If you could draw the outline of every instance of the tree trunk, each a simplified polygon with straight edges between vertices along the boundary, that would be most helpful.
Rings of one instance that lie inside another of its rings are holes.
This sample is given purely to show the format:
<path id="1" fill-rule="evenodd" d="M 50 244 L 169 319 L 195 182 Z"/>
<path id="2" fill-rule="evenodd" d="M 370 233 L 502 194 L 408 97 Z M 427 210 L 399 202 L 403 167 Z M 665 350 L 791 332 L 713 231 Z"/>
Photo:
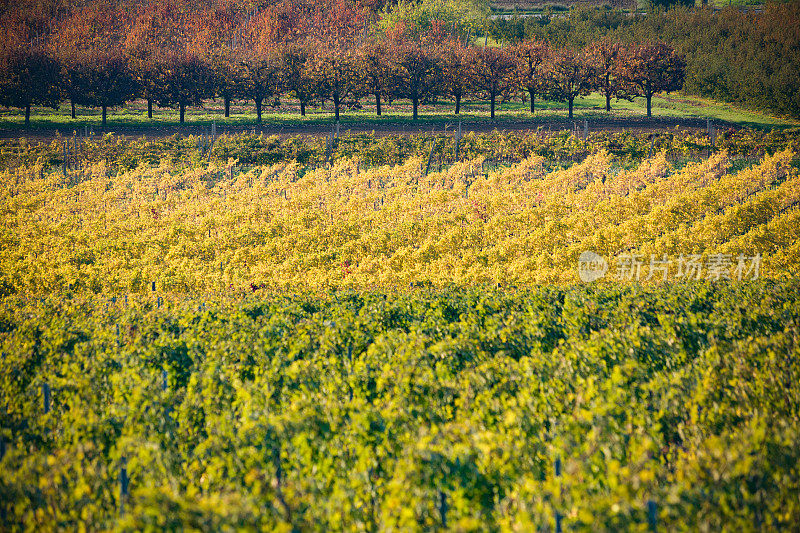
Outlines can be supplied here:
<path id="1" fill-rule="evenodd" d="M 334 94 L 333 97 L 334 108 L 335 114 L 335 118 L 336 122 L 339 122 L 340 110 L 340 102 L 338 94 Z"/>
<path id="2" fill-rule="evenodd" d="M 571 119 L 573 118 L 573 109 L 574 97 L 568 99 L 568 109 L 569 111 L 568 118 Z"/>
<path id="3" fill-rule="evenodd" d="M 260 124 L 262 123 L 262 98 L 258 98 L 256 99 L 255 99 L 257 118 L 257 123 Z"/>
<path id="4" fill-rule="evenodd" d="M 490 116 L 491 120 L 494 120 L 495 116 L 495 104 L 496 96 L 495 94 L 491 94 L 490 99 Z"/>
<path id="5" fill-rule="evenodd" d="M 610 112 L 611 108 L 610 103 L 611 96 L 608 92 L 605 96 L 606 102 L 606 112 Z"/>
<path id="6" fill-rule="evenodd" d="M 418 117 L 418 107 L 419 99 L 415 97 L 416 98 L 412 98 L 413 120 L 416 120 Z"/>
<path id="7" fill-rule="evenodd" d="M 455 113 L 457 116 L 460 112 L 461 96 L 461 95 L 456 93 L 455 98 Z"/>
<path id="8" fill-rule="evenodd" d="M 535 114 L 535 94 L 536 94 L 534 90 L 529 88 L 530 100 L 530 112 L 532 115 Z"/>
<path id="9" fill-rule="evenodd" d="M 152 119 L 153 117 L 153 102 L 152 98 L 148 98 L 147 100 L 148 118 L 148 119 Z"/>
<path id="10" fill-rule="evenodd" d="M 29 104 L 25 106 L 25 127 L 28 128 L 30 127 L 30 120 L 31 108 L 30 104 Z"/>
<path id="11" fill-rule="evenodd" d="M 185 103 L 186 102 L 182 101 L 179 104 L 180 123 L 182 124 L 184 123 L 185 115 Z"/>
<path id="12" fill-rule="evenodd" d="M 381 108 L 381 104 L 380 93 L 376 91 L 375 95 L 376 99 L 376 110 L 377 116 L 381 116 L 382 113 Z"/>
<path id="13" fill-rule="evenodd" d="M 76 106 L 74 102 L 74 100 L 70 99 L 71 105 L 71 117 L 72 119 L 76 119 Z"/>
<path id="14" fill-rule="evenodd" d="M 106 105 L 102 105 L 102 125 L 104 126 L 106 125 L 107 113 L 107 107 Z"/>
<path id="15" fill-rule="evenodd" d="M 305 116 L 306 114 L 305 107 L 305 103 L 302 99 L 300 102 L 300 108 L 301 116 Z"/>
<path id="16" fill-rule="evenodd" d="M 651 106 L 652 95 L 651 93 L 647 93 L 646 97 L 647 117 L 652 117 Z"/>
<path id="17" fill-rule="evenodd" d="M 229 118 L 230 114 L 230 101 L 231 101 L 229 96 L 225 96 L 224 99 L 224 114 L 225 118 Z"/>

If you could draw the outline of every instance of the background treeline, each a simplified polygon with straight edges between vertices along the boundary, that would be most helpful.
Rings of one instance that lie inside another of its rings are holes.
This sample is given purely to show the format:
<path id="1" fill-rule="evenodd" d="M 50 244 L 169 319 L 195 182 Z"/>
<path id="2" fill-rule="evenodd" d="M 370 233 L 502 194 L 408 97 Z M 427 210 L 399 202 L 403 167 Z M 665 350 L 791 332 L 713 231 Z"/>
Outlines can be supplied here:
<path id="1" fill-rule="evenodd" d="M 254 101 L 259 122 L 264 105 L 276 105 L 282 96 L 298 100 L 303 116 L 307 106 L 331 101 L 337 120 L 343 107 L 358 107 L 362 98 L 374 101 L 377 114 L 381 115 L 381 103 L 403 98 L 411 102 L 415 119 L 420 104 L 442 97 L 453 98 L 457 114 L 462 98 L 469 96 L 489 102 L 493 119 L 496 103 L 517 96 L 530 99 L 531 114 L 537 97 L 567 102 L 571 118 L 574 99 L 597 89 L 607 96 L 607 110 L 612 98 L 646 97 L 649 106 L 652 94 L 682 88 L 686 64 L 672 46 L 650 39 L 628 44 L 599 37 L 578 47 L 528 38 L 507 46 L 475 46 L 475 35 L 485 14 L 477 3 L 460 18 L 453 2 L 439 5 L 400 3 L 390 7 L 353 0 L 284 0 L 268 4 L 220 2 L 203 6 L 181 0 L 154 0 L 146 2 L 99 1 L 80 6 L 19 4 L 6 10 L 0 26 L 0 105 L 25 109 L 28 124 L 31 105 L 57 106 L 66 99 L 75 105 L 101 108 L 104 123 L 108 108 L 141 98 L 147 101 L 150 118 L 153 105 L 179 108 L 182 123 L 186 107 L 200 104 L 204 98 L 223 98 L 227 117 L 232 100 Z"/>
<path id="2" fill-rule="evenodd" d="M 686 60 L 685 92 L 800 118 L 800 2 L 782 3 L 767 3 L 762 10 L 744 12 L 735 8 L 716 10 L 710 8 L 676 7 L 667 11 L 652 11 L 643 16 L 634 16 L 620 11 L 597 9 L 580 9 L 554 16 L 487 20 L 487 32 L 495 41 L 510 43 L 531 39 L 541 39 L 555 46 L 582 47 L 601 38 L 631 42 L 638 42 L 657 39 L 673 46 Z"/>
<path id="3" fill-rule="evenodd" d="M 579 9 L 551 16 L 491 20 L 481 0 L 404 1 L 386 5 L 382 0 L 274 0 L 194 2 L 183 0 L 106 0 L 86 3 L 74 0 L 25 1 L 19 3 L 3 2 L 0 18 L 0 105 L 27 109 L 31 105 L 57 106 L 61 101 L 103 109 L 139 98 L 147 99 L 150 116 L 154 105 L 184 109 L 212 96 L 224 99 L 227 117 L 231 100 L 254 100 L 259 118 L 264 105 L 276 104 L 283 95 L 299 101 L 301 114 L 308 106 L 331 102 L 337 116 L 342 107 L 357 107 L 364 98 L 379 104 L 407 98 L 414 106 L 441 96 L 454 99 L 457 113 L 463 97 L 502 101 L 517 96 L 530 100 L 532 112 L 536 97 L 565 102 L 597 89 L 608 98 L 630 98 L 682 87 L 687 92 L 797 117 L 800 109 L 800 3 L 768 3 L 761 12 L 682 8 L 636 15 L 608 9 Z M 489 38 L 500 47 L 473 46 L 489 43 Z"/>

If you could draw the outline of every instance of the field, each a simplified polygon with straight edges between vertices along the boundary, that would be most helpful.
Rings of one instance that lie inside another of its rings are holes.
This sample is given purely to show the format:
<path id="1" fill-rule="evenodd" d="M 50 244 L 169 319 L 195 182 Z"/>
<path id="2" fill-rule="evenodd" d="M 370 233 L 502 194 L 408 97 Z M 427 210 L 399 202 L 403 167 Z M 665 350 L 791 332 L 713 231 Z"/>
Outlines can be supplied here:
<path id="1" fill-rule="evenodd" d="M 160 306 L 153 294 L 124 298 L 61 294 L 41 300 L 5 299 L 2 310 L 5 457 L 0 487 L 6 523 L 15 528 L 153 530 L 193 528 L 204 530 L 555 530 L 557 521 L 566 530 L 695 530 L 790 530 L 800 513 L 797 501 L 800 453 L 797 341 L 800 315 L 797 280 L 740 284 L 704 282 L 649 286 L 546 287 L 511 290 L 479 288 L 438 291 L 347 291 L 334 294 L 168 298 Z"/>
<path id="2" fill-rule="evenodd" d="M 722 150 L 703 160 L 691 161 L 690 147 L 698 139 L 690 134 L 664 139 L 662 152 L 636 162 L 636 149 L 649 150 L 645 139 L 621 134 L 580 141 L 571 136 L 543 140 L 537 135 L 468 135 L 459 142 L 459 160 L 451 137 L 378 139 L 367 136 L 340 141 L 339 146 L 351 154 L 320 153 L 296 141 L 266 140 L 268 151 L 257 154 L 263 136 L 221 137 L 205 159 L 193 144 L 174 139 L 172 162 L 147 143 L 88 143 L 82 148 L 88 155 L 119 150 L 122 167 L 110 170 L 107 158 L 75 170 L 47 166 L 31 147 L 23 150 L 37 162 L 5 171 L 3 282 L 10 292 L 32 293 L 72 287 L 97 293 L 143 292 L 154 282 L 163 290 L 191 293 L 259 285 L 320 290 L 335 288 L 396 287 L 418 282 L 430 285 L 500 283 L 524 284 L 576 282 L 576 260 L 581 251 L 592 250 L 610 259 L 635 252 L 643 258 L 688 255 L 762 256 L 764 272 L 779 278 L 798 266 L 797 219 L 800 200 L 795 162 L 796 135 L 782 136 L 787 148 L 754 162 Z M 293 160 L 243 167 L 235 154 L 268 161 L 287 156 L 280 148 L 297 150 Z M 753 138 L 730 132 L 730 148 L 745 150 Z M 58 142 L 40 148 L 58 157 Z M 627 154 L 621 162 L 608 148 Z M 519 163 L 508 162 L 519 153 Z"/>
<path id="3" fill-rule="evenodd" d="M 469 130 L 490 131 L 494 128 L 534 129 L 538 127 L 560 130 L 575 121 L 589 120 L 592 128 L 611 129 L 663 130 L 666 124 L 688 127 L 705 127 L 705 119 L 711 119 L 720 127 L 772 129 L 797 128 L 800 122 L 789 117 L 780 117 L 698 97 L 673 94 L 656 96 L 653 101 L 654 117 L 649 120 L 645 115 L 645 103 L 642 99 L 613 101 L 611 112 L 605 112 L 602 95 L 595 93 L 575 100 L 575 120 L 568 120 L 566 104 L 545 100 L 537 101 L 535 115 L 529 113 L 529 104 L 516 99 L 503 103 L 498 110 L 496 121 L 488 119 L 488 102 L 476 100 L 464 101 L 459 115 L 454 115 L 454 102 L 444 99 L 420 106 L 420 119 L 411 121 L 411 103 L 401 99 L 383 107 L 383 115 L 376 116 L 374 103 L 363 101 L 359 108 L 343 111 L 340 127 L 358 132 L 381 131 L 392 133 L 429 131 L 433 128 L 453 127 L 461 120 Z M 34 108 L 31 120 L 31 129 L 24 129 L 24 113 L 20 110 L 0 108 L 0 138 L 24 135 L 32 138 L 51 137 L 57 132 L 66 136 L 90 126 L 96 133 L 109 132 L 131 136 L 158 136 L 197 133 L 215 123 L 227 131 L 243 132 L 255 128 L 268 134 L 300 133 L 309 134 L 328 134 L 334 121 L 330 103 L 326 107 L 310 108 L 305 117 L 300 116 L 298 104 L 286 98 L 275 108 L 266 108 L 262 116 L 262 124 L 257 124 L 253 102 L 233 102 L 230 117 L 225 118 L 223 103 L 220 99 L 205 101 L 202 106 L 187 109 L 185 124 L 180 124 L 177 110 L 168 108 L 154 110 L 153 119 L 148 119 L 146 101 L 136 101 L 110 111 L 106 127 L 101 126 L 101 113 L 99 109 L 78 107 L 76 118 L 71 119 L 69 103 L 63 104 L 56 110 L 48 108 Z"/>
<path id="4" fill-rule="evenodd" d="M 109 135 L 42 142 L 7 140 L 0 145 L 0 296 L 0 437 L 0 517 L 10 530 L 433 530 L 790 530 L 800 517 L 800 389 L 798 385 L 800 178 L 797 131 L 721 130 L 715 134 L 679 129 L 655 137 L 627 132 L 497 132 L 484 134 L 346 135 L 333 139 L 242 134 L 129 140 Z M 599 254 L 605 266 L 584 259 L 586 250 Z"/>
<path id="5" fill-rule="evenodd" d="M 689 7 L 680 0 L 107 0 L 15 0 L 0 7 L 0 532 L 101 531 L 340 532 L 799 531 L 800 501 L 800 2 L 713 0 Z"/>

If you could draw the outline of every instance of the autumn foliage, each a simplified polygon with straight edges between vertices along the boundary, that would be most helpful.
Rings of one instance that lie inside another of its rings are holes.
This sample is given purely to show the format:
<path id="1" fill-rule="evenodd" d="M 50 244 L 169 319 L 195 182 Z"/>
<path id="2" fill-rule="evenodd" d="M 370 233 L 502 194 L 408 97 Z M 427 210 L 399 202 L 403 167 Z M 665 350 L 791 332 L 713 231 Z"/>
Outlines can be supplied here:
<path id="1" fill-rule="evenodd" d="M 612 98 L 646 97 L 649 106 L 653 94 L 682 88 L 686 64 L 672 47 L 660 42 L 629 45 L 609 41 L 595 42 L 582 49 L 553 48 L 543 41 L 531 40 L 507 47 L 476 47 L 462 27 L 434 18 L 421 29 L 399 21 L 389 28 L 377 23 L 382 5 L 351 0 L 283 0 L 267 4 L 226 0 L 200 4 L 186 0 L 154 0 L 139 2 L 103 0 L 71 10 L 65 3 L 46 11 L 18 8 L 1 15 L 4 39 L 0 45 L 0 105 L 25 109 L 27 118 L 32 105 L 58 106 L 64 99 L 76 105 L 101 108 L 104 125 L 108 108 L 144 98 L 151 119 L 153 105 L 177 108 L 182 123 L 187 107 L 200 105 L 204 99 L 222 98 L 227 117 L 233 100 L 254 102 L 259 123 L 264 104 L 275 104 L 283 97 L 297 101 L 303 116 L 308 106 L 331 102 L 336 121 L 347 108 L 358 107 L 362 99 L 374 100 L 377 115 L 381 114 L 381 103 L 401 99 L 409 100 L 415 120 L 421 104 L 445 97 L 453 98 L 457 115 L 466 96 L 488 101 L 492 120 L 498 103 L 515 97 L 530 98 L 530 111 L 534 114 L 536 97 L 567 102 L 571 119 L 574 99 L 598 90 L 606 97 L 607 111 Z"/>

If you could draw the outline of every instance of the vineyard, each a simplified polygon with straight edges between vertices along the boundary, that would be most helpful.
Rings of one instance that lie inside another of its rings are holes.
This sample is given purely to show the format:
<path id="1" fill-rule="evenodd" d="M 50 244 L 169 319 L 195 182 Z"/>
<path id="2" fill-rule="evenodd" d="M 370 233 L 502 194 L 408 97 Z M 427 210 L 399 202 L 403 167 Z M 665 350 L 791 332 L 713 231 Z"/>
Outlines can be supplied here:
<path id="1" fill-rule="evenodd" d="M 800 363 L 797 358 L 800 329 L 800 172 L 797 131 L 696 133 L 676 130 L 655 137 L 628 133 L 510 133 L 396 136 L 357 135 L 314 139 L 235 135 L 127 140 L 108 135 L 35 144 L 23 139 L 0 143 L 0 520 L 3 530 L 422 531 L 734 531 L 793 530 L 800 519 Z"/>
<path id="2" fill-rule="evenodd" d="M 440 292 L 343 291 L 336 294 L 203 299 L 117 298 L 58 295 L 42 299 L 7 298 L 1 311 L 3 456 L 0 478 L 0 510 L 9 529 L 230 530 L 545 530 L 792 530 L 800 516 L 800 429 L 798 281 L 761 281 L 744 284 L 682 283 L 667 286 L 599 286 L 508 290 L 456 289 Z"/>
<path id="3" fill-rule="evenodd" d="M 351 145 L 351 155 L 328 162 L 302 164 L 295 160 L 241 168 L 236 159 L 180 165 L 164 159 L 152 165 L 138 159 L 136 168 L 110 170 L 107 159 L 74 170 L 46 167 L 40 156 L 34 164 L 11 167 L 3 172 L 2 238 L 0 286 L 6 294 L 47 294 L 54 290 L 116 295 L 132 292 L 222 293 L 260 287 L 315 290 L 407 287 L 412 284 L 442 288 L 449 285 L 569 283 L 577 281 L 577 260 L 582 251 L 592 250 L 610 260 L 636 252 L 646 264 L 651 258 L 701 256 L 706 263 L 713 257 L 762 256 L 761 275 L 777 279 L 792 274 L 800 264 L 800 178 L 791 146 L 752 163 L 737 158 L 736 169 L 728 150 L 713 151 L 708 159 L 668 161 L 666 151 L 624 160 L 588 142 L 576 148 L 574 139 L 540 145 L 546 150 L 589 154 L 576 163 L 531 155 L 516 164 L 470 156 L 488 143 L 499 153 L 512 154 L 515 136 L 466 137 L 458 148 L 465 157 L 442 165 L 445 139 L 427 141 L 427 157 L 410 156 L 402 164 L 368 165 L 362 159 L 380 160 L 389 141 Z M 219 143 L 223 155 L 234 141 Z M 262 141 L 239 138 L 238 145 Z"/>

